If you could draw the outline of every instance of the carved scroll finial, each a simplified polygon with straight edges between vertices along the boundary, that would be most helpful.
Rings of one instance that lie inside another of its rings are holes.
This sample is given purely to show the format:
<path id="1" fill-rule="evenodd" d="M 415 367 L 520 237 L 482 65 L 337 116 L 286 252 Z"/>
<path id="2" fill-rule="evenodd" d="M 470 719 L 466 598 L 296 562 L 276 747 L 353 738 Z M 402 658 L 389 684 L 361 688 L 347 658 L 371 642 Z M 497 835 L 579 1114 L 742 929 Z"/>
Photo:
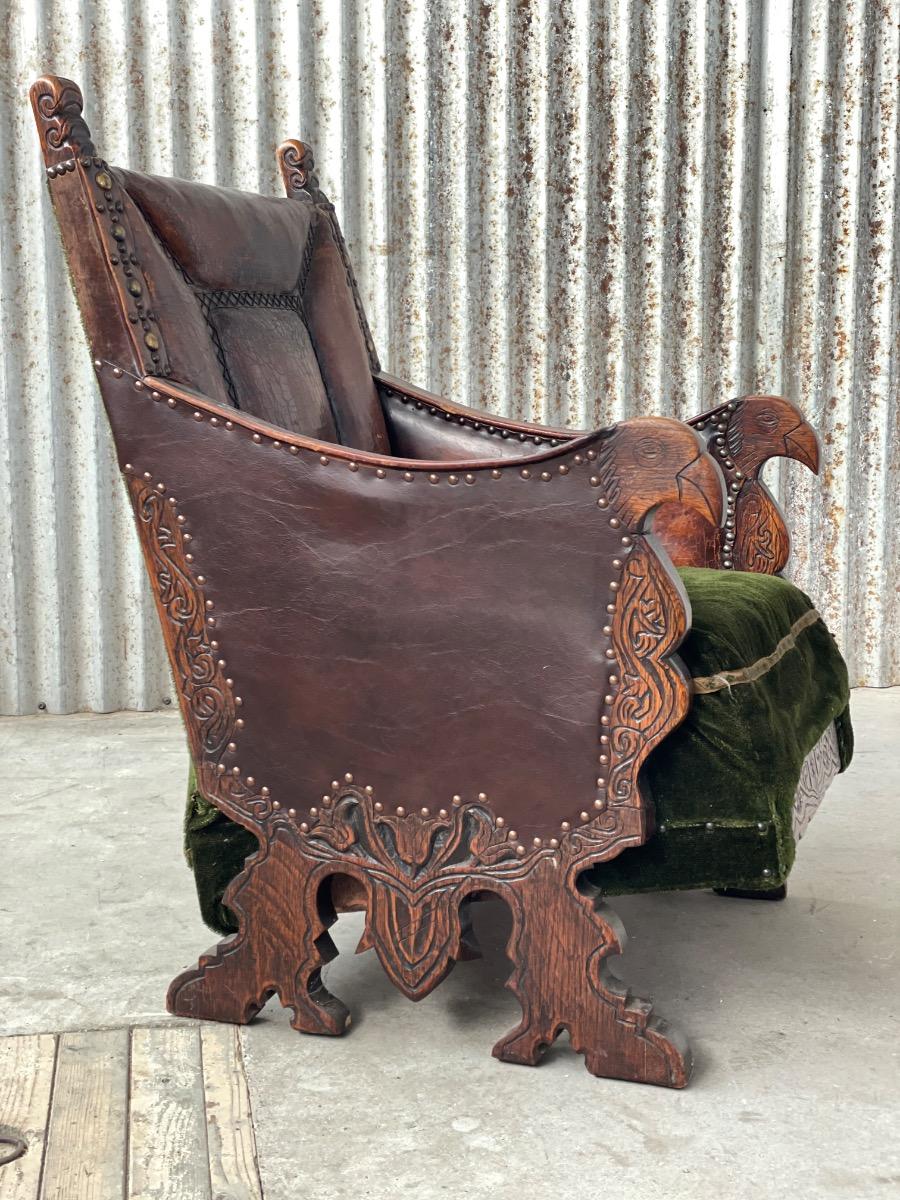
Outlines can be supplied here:
<path id="1" fill-rule="evenodd" d="M 305 190 L 312 194 L 319 192 L 318 178 L 315 173 L 315 165 L 312 149 L 308 144 L 296 139 L 287 139 L 279 145 L 276 154 L 287 196 L 294 196 L 298 191 Z"/>
<path id="2" fill-rule="evenodd" d="M 83 117 L 83 97 L 80 89 L 76 83 L 63 77 L 49 75 L 40 78 L 31 86 L 30 96 L 41 139 L 45 161 L 48 167 L 78 155 L 94 156 L 95 150 L 90 131 Z"/>

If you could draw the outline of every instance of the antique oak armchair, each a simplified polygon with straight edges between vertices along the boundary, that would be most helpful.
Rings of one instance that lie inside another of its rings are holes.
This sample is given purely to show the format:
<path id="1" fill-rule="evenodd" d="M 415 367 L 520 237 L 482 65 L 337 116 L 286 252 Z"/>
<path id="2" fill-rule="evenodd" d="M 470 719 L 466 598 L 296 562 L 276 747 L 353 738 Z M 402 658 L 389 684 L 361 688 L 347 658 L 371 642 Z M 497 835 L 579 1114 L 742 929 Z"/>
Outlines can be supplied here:
<path id="1" fill-rule="evenodd" d="M 777 572 L 788 554 L 783 518 L 757 478 L 763 460 L 779 452 L 817 466 L 816 437 L 792 405 L 758 396 L 721 406 L 689 426 L 660 416 L 584 433 L 543 428 L 464 409 L 381 373 L 334 210 L 319 189 L 305 145 L 286 141 L 277 152 L 289 198 L 279 200 L 113 168 L 96 154 L 75 83 L 48 75 L 31 90 L 52 196 L 164 633 L 202 799 L 253 845 L 224 896 L 237 930 L 170 985 L 172 1013 L 246 1023 L 275 992 L 301 1032 L 339 1035 L 349 1024 L 347 1010 L 325 989 L 321 971 L 335 951 L 327 932 L 338 909 L 366 908 L 362 949 L 373 947 L 391 980 L 411 1000 L 426 996 L 472 948 L 466 909 L 475 898 L 499 895 L 512 912 L 510 987 L 522 1004 L 522 1021 L 493 1050 L 506 1062 L 534 1063 L 564 1028 L 594 1074 L 680 1087 L 688 1080 L 686 1043 L 607 972 L 625 937 L 592 876 L 654 835 L 654 806 L 644 791 L 642 765 L 692 709 L 692 685 L 675 653 L 691 624 L 685 588 L 661 543 L 679 565 Z M 819 792 L 838 768 L 833 756 L 817 776 Z"/>

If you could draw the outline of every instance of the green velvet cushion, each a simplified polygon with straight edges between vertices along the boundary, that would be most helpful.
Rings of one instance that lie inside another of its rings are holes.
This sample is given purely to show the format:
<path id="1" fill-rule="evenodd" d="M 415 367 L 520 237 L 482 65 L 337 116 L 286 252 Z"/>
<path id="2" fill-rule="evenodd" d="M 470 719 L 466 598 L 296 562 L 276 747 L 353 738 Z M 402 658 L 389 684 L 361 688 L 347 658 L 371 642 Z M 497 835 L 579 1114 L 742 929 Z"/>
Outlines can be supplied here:
<path id="1" fill-rule="evenodd" d="M 687 569 L 680 571 L 693 611 L 691 630 L 679 651 L 689 673 L 712 691 L 696 691 L 688 718 L 659 745 L 645 765 L 641 780 L 656 809 L 657 833 L 643 845 L 589 871 L 588 877 L 609 894 L 708 887 L 772 889 L 784 881 L 793 862 L 792 807 L 803 761 L 830 723 L 836 721 L 842 769 L 848 764 L 852 751 L 847 671 L 833 639 L 804 593 L 777 577 L 730 571 Z M 234 931 L 234 918 L 220 900 L 226 886 L 258 844 L 254 836 L 222 815 L 196 792 L 192 775 L 185 825 L 186 853 L 195 875 L 203 920 L 219 933 Z M 756 664 L 747 683 L 737 673 Z"/>
<path id="2" fill-rule="evenodd" d="M 832 636 L 803 593 L 782 578 L 743 572 L 685 569 L 680 572 L 692 606 L 692 628 L 678 651 L 695 682 L 748 667 L 772 655 L 785 637 L 790 645 L 775 662 L 762 664 L 762 673 L 752 682 L 729 682 L 726 674 L 718 691 L 695 693 L 687 719 L 658 746 L 646 762 L 641 780 L 654 805 L 658 830 L 647 843 L 589 871 L 588 878 L 608 894 L 714 887 L 766 890 L 783 884 L 794 861 L 795 846 L 792 828 L 793 803 L 803 761 L 831 722 L 835 720 L 842 771 L 850 762 L 852 747 L 847 670 Z"/>

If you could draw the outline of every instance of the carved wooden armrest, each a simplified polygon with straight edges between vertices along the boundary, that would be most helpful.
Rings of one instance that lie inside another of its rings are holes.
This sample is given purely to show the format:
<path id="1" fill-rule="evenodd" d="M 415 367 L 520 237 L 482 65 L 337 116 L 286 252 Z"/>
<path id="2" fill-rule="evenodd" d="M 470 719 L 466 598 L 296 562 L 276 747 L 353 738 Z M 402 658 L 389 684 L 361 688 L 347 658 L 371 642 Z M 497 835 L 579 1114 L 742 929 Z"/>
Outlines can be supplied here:
<path id="1" fill-rule="evenodd" d="M 678 566 L 716 567 L 775 574 L 784 569 L 790 553 L 790 537 L 782 510 L 758 475 L 769 458 L 784 457 L 798 460 L 818 474 L 819 446 L 817 435 L 795 404 L 780 396 L 750 395 L 729 402 L 689 420 L 689 424 L 703 435 L 725 479 L 727 500 L 724 528 L 719 529 L 701 520 L 697 514 L 670 504 L 662 506 L 655 515 L 654 532 Z"/>

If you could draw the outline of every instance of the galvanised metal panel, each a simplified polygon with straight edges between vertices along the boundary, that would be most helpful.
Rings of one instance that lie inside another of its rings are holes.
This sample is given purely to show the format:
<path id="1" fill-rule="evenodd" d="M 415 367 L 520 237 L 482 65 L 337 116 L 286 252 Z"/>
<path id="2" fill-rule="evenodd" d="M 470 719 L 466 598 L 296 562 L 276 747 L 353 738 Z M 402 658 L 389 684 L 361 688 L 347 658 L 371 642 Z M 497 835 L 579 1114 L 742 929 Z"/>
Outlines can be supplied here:
<path id="1" fill-rule="evenodd" d="M 591 4 L 574 0 L 343 0 L 129 0 L 7 0 L 0 39 L 2 426 L 0 457 L 0 702 L 3 713 L 156 707 L 171 691 L 163 653 L 52 218 L 26 93 L 31 80 L 48 69 L 81 81 L 97 143 L 114 163 L 278 194 L 273 149 L 283 136 L 300 135 L 315 144 L 323 181 L 342 216 L 377 342 L 389 369 L 468 403 L 519 416 L 592 427 L 638 412 L 689 414 L 745 391 L 783 391 L 805 406 L 824 439 L 824 471 L 817 481 L 795 464 L 771 469 L 796 534 L 791 574 L 815 598 L 849 658 L 853 683 L 900 683 L 900 467 L 898 445 L 900 246 L 897 6 L 872 0 L 609 0 Z"/>

